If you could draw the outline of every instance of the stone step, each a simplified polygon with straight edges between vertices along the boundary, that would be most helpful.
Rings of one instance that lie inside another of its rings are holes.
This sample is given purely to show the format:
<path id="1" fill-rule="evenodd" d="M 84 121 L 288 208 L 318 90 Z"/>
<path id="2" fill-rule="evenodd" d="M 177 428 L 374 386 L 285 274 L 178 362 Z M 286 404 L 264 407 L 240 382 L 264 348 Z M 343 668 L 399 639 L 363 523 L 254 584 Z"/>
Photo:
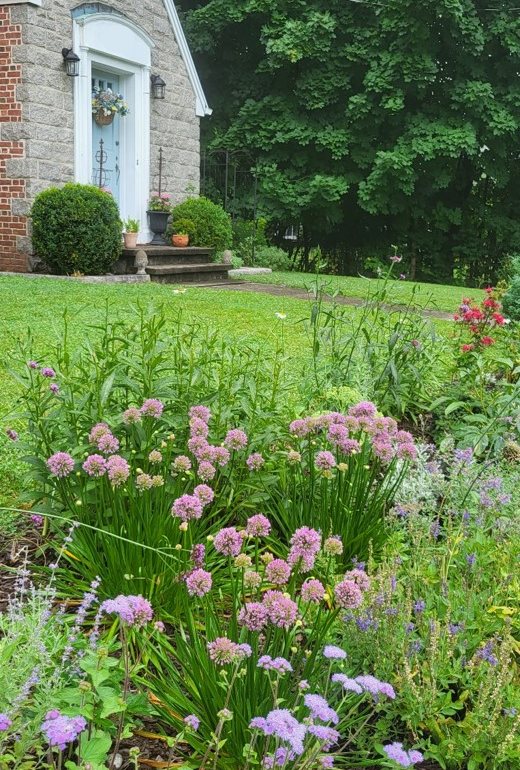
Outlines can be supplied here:
<path id="1" fill-rule="evenodd" d="M 132 272 L 136 253 L 140 248 L 146 252 L 149 266 L 161 266 L 171 264 L 203 264 L 211 262 L 212 258 L 213 250 L 208 248 L 191 247 L 179 248 L 171 246 L 153 246 L 145 244 L 134 249 L 123 249 L 122 258 L 126 265 L 128 272 Z"/>
<path id="2" fill-rule="evenodd" d="M 229 265 L 216 263 L 205 263 L 203 264 L 181 264 L 159 265 L 149 265 L 146 269 L 152 281 L 163 283 L 202 283 L 222 281 L 228 281 L 228 275 Z"/>

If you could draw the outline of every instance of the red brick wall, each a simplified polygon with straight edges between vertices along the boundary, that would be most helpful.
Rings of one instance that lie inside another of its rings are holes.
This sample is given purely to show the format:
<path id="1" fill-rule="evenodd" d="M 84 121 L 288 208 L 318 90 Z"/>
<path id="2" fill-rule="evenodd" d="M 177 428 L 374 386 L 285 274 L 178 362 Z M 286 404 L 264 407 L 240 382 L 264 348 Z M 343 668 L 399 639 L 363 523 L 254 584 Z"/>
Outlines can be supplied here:
<path id="1" fill-rule="evenodd" d="M 0 140 L 0 271 L 27 271 L 27 257 L 17 249 L 17 236 L 27 236 L 27 217 L 14 215 L 12 210 L 13 200 L 26 197 L 25 181 L 21 179 L 13 179 L 8 176 L 6 166 L 9 159 L 25 157 L 24 141 Z M 22 106 L 16 99 L 16 87 L 21 81 L 21 65 L 13 63 L 13 48 L 22 43 L 21 26 L 11 22 L 11 10 L 8 6 L 0 7 L 0 133 L 3 123 L 20 123 L 22 119 Z"/>

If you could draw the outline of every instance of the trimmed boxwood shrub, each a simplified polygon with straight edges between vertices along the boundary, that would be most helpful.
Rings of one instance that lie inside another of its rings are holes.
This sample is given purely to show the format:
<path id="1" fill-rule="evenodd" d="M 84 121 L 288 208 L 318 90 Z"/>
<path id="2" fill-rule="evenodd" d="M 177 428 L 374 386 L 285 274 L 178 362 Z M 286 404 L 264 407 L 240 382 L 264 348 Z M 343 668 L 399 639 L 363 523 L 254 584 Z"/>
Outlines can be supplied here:
<path id="1" fill-rule="evenodd" d="M 32 224 L 32 240 L 35 253 L 52 271 L 62 274 L 69 274 L 76 272 L 93 275 L 103 274 L 109 271 L 121 253 L 122 224 L 116 202 L 111 195 L 94 186 L 69 183 L 60 188 L 50 188 L 40 193 L 36 198 L 31 210 Z"/>
<path id="2" fill-rule="evenodd" d="M 190 198 L 179 204 L 172 209 L 172 223 L 169 229 L 175 231 L 176 223 L 180 220 L 190 220 L 195 227 L 190 235 L 190 245 L 195 246 L 212 248 L 218 253 L 231 247 L 233 236 L 231 218 L 222 207 L 203 197 Z"/>

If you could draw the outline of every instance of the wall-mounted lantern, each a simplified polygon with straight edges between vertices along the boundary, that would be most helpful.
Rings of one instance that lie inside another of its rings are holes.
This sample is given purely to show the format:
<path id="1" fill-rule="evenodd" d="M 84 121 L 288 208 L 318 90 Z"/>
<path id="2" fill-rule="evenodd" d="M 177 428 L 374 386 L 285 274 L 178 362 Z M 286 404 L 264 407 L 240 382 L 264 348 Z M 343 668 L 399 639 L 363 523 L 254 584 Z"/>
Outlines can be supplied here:
<path id="1" fill-rule="evenodd" d="M 158 99 L 165 99 L 165 92 L 166 84 L 160 75 L 151 75 L 151 84 L 152 88 L 151 90 L 153 98 Z"/>
<path id="2" fill-rule="evenodd" d="M 79 68 L 80 58 L 74 52 L 72 48 L 62 48 L 62 54 L 64 61 L 66 73 L 69 77 L 75 77 L 79 76 Z"/>

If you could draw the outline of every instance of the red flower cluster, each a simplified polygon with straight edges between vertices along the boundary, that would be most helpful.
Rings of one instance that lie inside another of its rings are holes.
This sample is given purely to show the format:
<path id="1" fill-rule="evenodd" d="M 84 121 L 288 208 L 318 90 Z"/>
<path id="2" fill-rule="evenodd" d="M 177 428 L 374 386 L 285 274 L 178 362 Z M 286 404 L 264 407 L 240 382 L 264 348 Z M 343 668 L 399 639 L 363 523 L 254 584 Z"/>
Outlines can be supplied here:
<path id="1" fill-rule="evenodd" d="M 472 342 L 461 344 L 461 352 L 467 353 L 480 348 L 495 345 L 495 340 L 488 332 L 494 328 L 502 326 L 508 322 L 501 313 L 501 304 L 497 299 L 494 287 L 487 287 L 486 292 L 486 297 L 480 305 L 469 298 L 463 298 L 458 313 L 454 315 L 454 320 L 468 329 L 472 337 Z"/>

